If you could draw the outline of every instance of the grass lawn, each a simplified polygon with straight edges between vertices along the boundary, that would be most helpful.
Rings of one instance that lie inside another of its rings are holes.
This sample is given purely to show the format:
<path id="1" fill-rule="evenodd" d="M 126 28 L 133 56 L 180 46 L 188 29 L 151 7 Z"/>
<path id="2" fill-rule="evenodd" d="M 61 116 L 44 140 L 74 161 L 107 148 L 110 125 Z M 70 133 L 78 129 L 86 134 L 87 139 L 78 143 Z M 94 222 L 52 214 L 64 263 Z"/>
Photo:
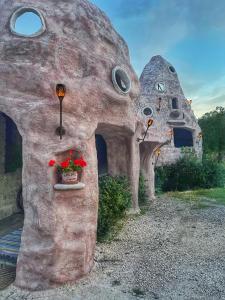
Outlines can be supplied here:
<path id="1" fill-rule="evenodd" d="M 214 204 L 218 204 L 225 205 L 225 188 L 215 188 L 211 189 L 204 189 L 194 190 L 181 192 L 175 191 L 177 192 L 171 192 L 167 193 L 168 196 L 174 198 L 192 202 L 197 204 L 196 205 L 200 208 L 205 207 L 207 207 Z"/>

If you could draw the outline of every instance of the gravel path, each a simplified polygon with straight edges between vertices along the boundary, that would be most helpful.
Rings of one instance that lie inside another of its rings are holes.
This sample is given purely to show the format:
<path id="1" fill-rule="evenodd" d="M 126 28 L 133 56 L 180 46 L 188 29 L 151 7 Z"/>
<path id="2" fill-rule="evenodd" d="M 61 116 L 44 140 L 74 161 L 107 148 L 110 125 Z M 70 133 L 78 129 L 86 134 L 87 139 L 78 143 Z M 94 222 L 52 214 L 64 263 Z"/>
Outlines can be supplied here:
<path id="1" fill-rule="evenodd" d="M 0 294 L 0 299 L 9 300 L 29 300 L 33 299 L 44 300 L 97 300 L 156 299 L 179 299 L 196 300 L 207 299 L 212 300 L 225 299 L 225 207 L 214 207 L 198 209 L 189 204 L 175 200 L 160 198 L 153 203 L 145 214 L 129 219 L 125 227 L 114 242 L 107 244 L 101 244 L 97 246 L 95 268 L 89 277 L 81 281 L 75 286 L 66 286 L 52 291 L 32 293 L 21 291 L 12 286 Z"/>

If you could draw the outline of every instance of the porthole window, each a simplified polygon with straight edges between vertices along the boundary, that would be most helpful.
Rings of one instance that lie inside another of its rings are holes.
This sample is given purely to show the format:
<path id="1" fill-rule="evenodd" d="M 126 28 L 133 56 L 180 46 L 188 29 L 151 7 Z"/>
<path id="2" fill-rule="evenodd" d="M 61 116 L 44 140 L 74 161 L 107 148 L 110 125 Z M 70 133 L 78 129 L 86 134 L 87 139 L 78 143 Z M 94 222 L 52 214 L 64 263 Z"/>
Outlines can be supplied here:
<path id="1" fill-rule="evenodd" d="M 164 93 L 166 90 L 165 84 L 162 82 L 157 82 L 155 85 L 156 90 L 161 93 Z"/>
<path id="2" fill-rule="evenodd" d="M 176 73 L 176 71 L 174 67 L 170 65 L 169 68 L 170 72 L 172 73 Z"/>
<path id="3" fill-rule="evenodd" d="M 118 92 L 124 94 L 128 94 L 131 88 L 131 81 L 126 71 L 120 67 L 115 67 L 112 72 L 112 81 L 115 88 Z"/>
<path id="4" fill-rule="evenodd" d="M 44 32 L 46 28 L 44 20 L 40 12 L 37 10 L 33 8 L 23 7 L 25 8 L 21 8 L 14 12 L 14 13 L 11 18 L 10 23 L 11 32 L 19 36 L 26 37 L 34 37 L 38 36 Z"/>
<path id="5" fill-rule="evenodd" d="M 147 107 L 143 109 L 143 114 L 148 117 L 152 117 L 153 113 L 153 109 L 151 107 Z"/>

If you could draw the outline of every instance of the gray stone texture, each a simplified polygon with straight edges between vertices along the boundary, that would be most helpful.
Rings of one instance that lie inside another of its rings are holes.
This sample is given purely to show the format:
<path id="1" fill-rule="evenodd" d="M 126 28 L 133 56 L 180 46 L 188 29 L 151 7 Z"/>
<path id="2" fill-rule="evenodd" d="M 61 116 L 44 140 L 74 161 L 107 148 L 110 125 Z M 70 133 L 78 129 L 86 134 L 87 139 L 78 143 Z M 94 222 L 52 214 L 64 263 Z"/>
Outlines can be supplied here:
<path id="1" fill-rule="evenodd" d="M 140 77 L 141 93 L 139 101 L 139 113 L 143 115 L 143 109 L 150 106 L 153 110 L 153 115 L 152 117 L 160 134 L 169 136 L 169 131 L 174 128 L 185 128 L 192 132 L 193 136 L 193 147 L 198 156 L 201 157 L 202 151 L 202 140 L 198 138 L 198 135 L 201 131 L 196 118 L 190 104 L 184 94 L 179 81 L 178 76 L 174 67 L 160 55 L 158 55 L 153 57 L 145 67 Z M 175 162 L 181 155 L 181 148 L 176 148 L 174 144 L 174 139 L 172 138 L 171 142 L 161 148 L 161 154 L 159 157 L 157 165 L 163 165 Z M 178 108 L 173 110 L 172 103 L 173 97 L 177 99 Z M 165 90 L 161 91 L 156 88 L 157 83 L 163 84 Z M 172 66 L 172 72 L 170 69 Z"/>

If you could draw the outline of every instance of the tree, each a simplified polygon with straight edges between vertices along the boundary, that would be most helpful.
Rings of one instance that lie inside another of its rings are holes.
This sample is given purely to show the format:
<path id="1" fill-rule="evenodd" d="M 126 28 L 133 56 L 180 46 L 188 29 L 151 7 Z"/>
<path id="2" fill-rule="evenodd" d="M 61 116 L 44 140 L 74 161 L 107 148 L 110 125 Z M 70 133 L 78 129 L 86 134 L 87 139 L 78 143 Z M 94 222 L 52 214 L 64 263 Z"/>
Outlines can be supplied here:
<path id="1" fill-rule="evenodd" d="M 216 109 L 215 110 L 205 114 L 200 118 L 199 123 L 200 127 L 202 128 L 203 138 L 203 149 L 205 154 L 211 154 L 216 157 L 218 161 L 222 161 L 225 155 L 225 108 L 223 107 L 216 107 Z"/>

